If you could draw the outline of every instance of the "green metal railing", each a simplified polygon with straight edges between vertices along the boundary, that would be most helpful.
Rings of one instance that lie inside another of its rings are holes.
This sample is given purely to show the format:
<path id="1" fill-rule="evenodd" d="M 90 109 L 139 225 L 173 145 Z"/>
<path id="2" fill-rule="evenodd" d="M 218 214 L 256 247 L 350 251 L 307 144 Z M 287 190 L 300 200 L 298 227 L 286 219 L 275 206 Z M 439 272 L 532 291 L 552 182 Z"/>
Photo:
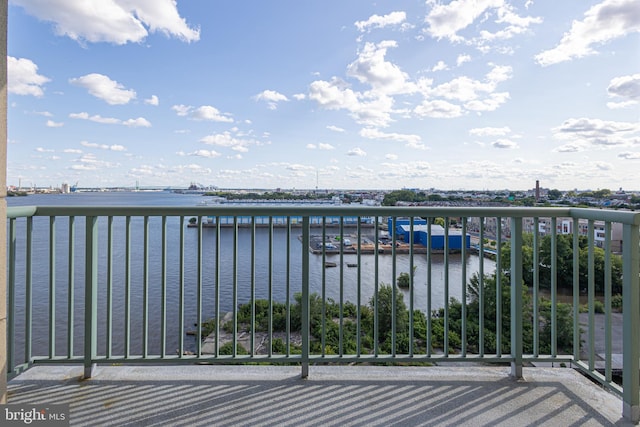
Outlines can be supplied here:
<path id="1" fill-rule="evenodd" d="M 131 363 L 196 363 L 263 362 L 300 364 L 305 378 L 312 363 L 389 362 L 433 363 L 463 361 L 510 363 L 512 375 L 521 378 L 523 364 L 545 362 L 570 364 L 622 396 L 625 417 L 636 420 L 640 417 L 640 235 L 640 213 L 568 208 L 386 208 L 335 206 L 224 206 L 208 207 L 14 207 L 8 209 L 8 374 L 12 376 L 37 363 L 82 363 L 89 378 L 96 364 Z M 570 346 L 559 342 L 568 307 L 560 304 L 559 263 L 568 258 L 560 249 L 559 221 L 571 224 Z M 614 311 L 613 305 L 614 244 L 622 259 L 622 315 Z M 614 318 L 622 316 L 622 343 L 613 342 Z M 401 272 L 409 275 L 408 290 L 394 286 Z M 443 224 L 442 247 L 434 244 L 436 224 Z M 465 241 L 468 234 L 477 245 L 456 247 L 455 235 Z M 383 283 L 390 283 L 390 303 L 385 307 Z M 394 229 L 407 220 L 405 240 Z M 550 242 L 549 258 L 543 259 L 543 240 Z M 548 288 L 541 289 L 541 273 L 549 274 Z M 469 284 L 474 272 L 478 284 L 471 296 Z M 622 346 L 622 370 L 617 364 L 617 345 Z M 525 352 L 523 340 L 531 337 L 531 348 Z M 478 313 L 470 312 L 472 298 L 477 302 Z M 494 300 L 495 315 L 484 312 Z M 420 232 L 432 237 L 419 244 Z M 478 257 L 473 272 L 469 258 Z M 605 342 L 602 352 L 595 347 L 600 340 Z M 604 255 L 603 270 L 595 269 Z M 603 318 L 603 333 L 595 324 Z M 381 230 L 382 224 L 391 224 L 389 231 Z M 509 243 L 510 253 L 500 250 Z M 509 296 L 503 303 L 505 285 Z M 581 292 L 587 304 L 580 305 Z M 449 304 L 453 296 L 460 304 Z"/>

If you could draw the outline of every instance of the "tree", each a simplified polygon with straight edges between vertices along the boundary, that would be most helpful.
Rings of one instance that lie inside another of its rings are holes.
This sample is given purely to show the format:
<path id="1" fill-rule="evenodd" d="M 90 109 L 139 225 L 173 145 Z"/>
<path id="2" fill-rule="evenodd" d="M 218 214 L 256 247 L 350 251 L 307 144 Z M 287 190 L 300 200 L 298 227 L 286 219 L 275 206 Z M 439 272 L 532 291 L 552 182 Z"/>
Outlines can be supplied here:
<path id="1" fill-rule="evenodd" d="M 573 285 L 573 235 L 556 235 L 556 279 L 558 288 L 572 289 Z M 551 254 L 552 236 L 548 235 L 540 239 L 538 256 L 539 262 L 538 267 L 540 288 L 550 288 L 552 264 Z M 534 268 L 533 259 L 534 252 L 533 243 L 533 235 L 526 232 L 523 236 L 522 256 L 523 268 L 522 272 L 524 283 L 528 286 L 534 286 L 533 273 Z M 588 287 L 588 239 L 584 236 L 580 236 L 578 240 L 579 262 L 579 285 L 582 290 Z M 596 292 L 604 292 L 604 272 L 605 258 L 603 249 L 594 247 L 594 279 Z M 622 289 L 622 261 L 620 256 L 611 254 L 612 274 L 612 285 L 613 293 L 620 293 Z M 502 249 L 502 271 L 506 273 L 510 270 L 511 242 L 506 242 Z"/>
<path id="2" fill-rule="evenodd" d="M 560 190 L 556 189 L 553 189 L 548 191 L 547 195 L 549 200 L 557 200 L 561 199 L 563 194 Z"/>
<path id="3" fill-rule="evenodd" d="M 396 351 L 403 352 L 408 351 L 408 332 L 409 312 L 404 302 L 402 293 L 396 291 L 393 286 L 381 283 L 378 290 L 378 293 L 370 298 L 369 305 L 372 313 L 377 313 L 378 318 L 377 323 L 377 339 L 380 344 L 383 344 L 382 351 L 391 351 L 391 345 L 393 318 L 393 301 L 395 292 L 395 320 L 396 342 Z"/>

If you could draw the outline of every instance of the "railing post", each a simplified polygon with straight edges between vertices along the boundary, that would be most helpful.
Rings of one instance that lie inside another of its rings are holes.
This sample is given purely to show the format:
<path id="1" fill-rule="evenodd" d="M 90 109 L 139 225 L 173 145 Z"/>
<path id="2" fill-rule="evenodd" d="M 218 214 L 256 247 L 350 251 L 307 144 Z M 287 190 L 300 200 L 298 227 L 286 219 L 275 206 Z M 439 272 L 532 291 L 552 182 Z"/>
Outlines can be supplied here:
<path id="1" fill-rule="evenodd" d="M 301 376 L 303 379 L 308 377 L 309 371 L 309 341 L 310 337 L 309 292 L 309 266 L 310 258 L 309 254 L 310 240 L 310 229 L 309 216 L 304 216 L 302 222 L 302 285 L 301 308 L 301 337 L 302 341 L 301 360 L 302 369 Z"/>
<path id="2" fill-rule="evenodd" d="M 87 379 L 93 376 L 95 365 L 93 361 L 96 355 L 97 341 L 97 282 L 98 278 L 97 273 L 98 246 L 97 219 L 95 216 L 86 216 L 85 239 L 85 301 L 84 306 L 85 310 L 84 323 L 84 378 Z"/>
<path id="3" fill-rule="evenodd" d="M 640 250 L 639 244 L 640 238 L 639 225 L 625 224 L 623 230 L 623 242 L 624 246 L 623 253 L 623 417 L 635 423 L 640 420 L 640 359 Z"/>
<path id="4" fill-rule="evenodd" d="M 522 236 L 522 218 L 517 218 L 513 217 L 511 220 L 511 290 L 511 319 L 510 344 L 511 352 L 511 376 L 518 378 L 522 378 L 522 346 L 523 342 L 522 337 L 522 329 L 523 318 L 522 311 L 523 307 L 522 296 L 522 270 L 523 266 L 522 251 L 522 245 L 523 241 Z"/>

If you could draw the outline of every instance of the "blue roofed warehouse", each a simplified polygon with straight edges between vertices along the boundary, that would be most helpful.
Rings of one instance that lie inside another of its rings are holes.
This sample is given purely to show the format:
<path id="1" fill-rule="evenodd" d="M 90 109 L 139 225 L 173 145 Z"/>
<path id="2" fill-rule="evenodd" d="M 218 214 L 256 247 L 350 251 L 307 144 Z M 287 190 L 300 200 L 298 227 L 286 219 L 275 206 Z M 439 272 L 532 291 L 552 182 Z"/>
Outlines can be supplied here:
<path id="1" fill-rule="evenodd" d="M 429 242 L 428 237 L 428 228 L 426 220 L 416 217 L 413 221 L 413 242 L 427 247 Z M 448 246 L 450 250 L 458 251 L 462 249 L 463 243 L 466 249 L 470 249 L 470 235 L 466 234 L 464 239 L 460 230 L 456 229 L 448 229 Z M 407 243 L 411 241 L 411 220 L 407 218 L 396 219 L 395 224 L 395 231 L 396 239 L 402 240 Z M 431 234 L 431 248 L 435 250 L 444 250 L 445 246 L 445 231 L 443 227 L 433 223 L 430 228 Z M 393 230 L 393 225 L 391 220 L 389 220 L 389 230 Z"/>

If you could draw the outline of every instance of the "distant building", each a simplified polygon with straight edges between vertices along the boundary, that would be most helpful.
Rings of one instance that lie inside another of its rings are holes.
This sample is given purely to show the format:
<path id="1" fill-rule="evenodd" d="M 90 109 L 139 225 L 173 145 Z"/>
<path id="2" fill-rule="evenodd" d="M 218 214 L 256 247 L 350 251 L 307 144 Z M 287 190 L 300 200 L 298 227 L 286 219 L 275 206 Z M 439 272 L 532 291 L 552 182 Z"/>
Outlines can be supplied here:
<path id="1" fill-rule="evenodd" d="M 413 242 L 427 247 L 430 241 L 432 250 L 445 250 L 445 230 L 442 226 L 433 224 L 428 228 L 427 221 L 421 218 L 413 218 L 413 228 L 411 226 L 411 220 L 408 218 L 398 218 L 395 222 L 395 232 L 396 238 L 407 243 L 411 241 L 411 231 L 413 230 Z M 448 246 L 450 250 L 458 251 L 462 249 L 463 243 L 466 249 L 470 249 L 470 235 L 466 234 L 464 240 L 461 230 L 455 229 L 449 229 L 447 238 Z M 390 218 L 388 226 L 389 230 L 393 230 L 393 222 Z M 429 239 L 429 230 L 431 234 Z"/>

